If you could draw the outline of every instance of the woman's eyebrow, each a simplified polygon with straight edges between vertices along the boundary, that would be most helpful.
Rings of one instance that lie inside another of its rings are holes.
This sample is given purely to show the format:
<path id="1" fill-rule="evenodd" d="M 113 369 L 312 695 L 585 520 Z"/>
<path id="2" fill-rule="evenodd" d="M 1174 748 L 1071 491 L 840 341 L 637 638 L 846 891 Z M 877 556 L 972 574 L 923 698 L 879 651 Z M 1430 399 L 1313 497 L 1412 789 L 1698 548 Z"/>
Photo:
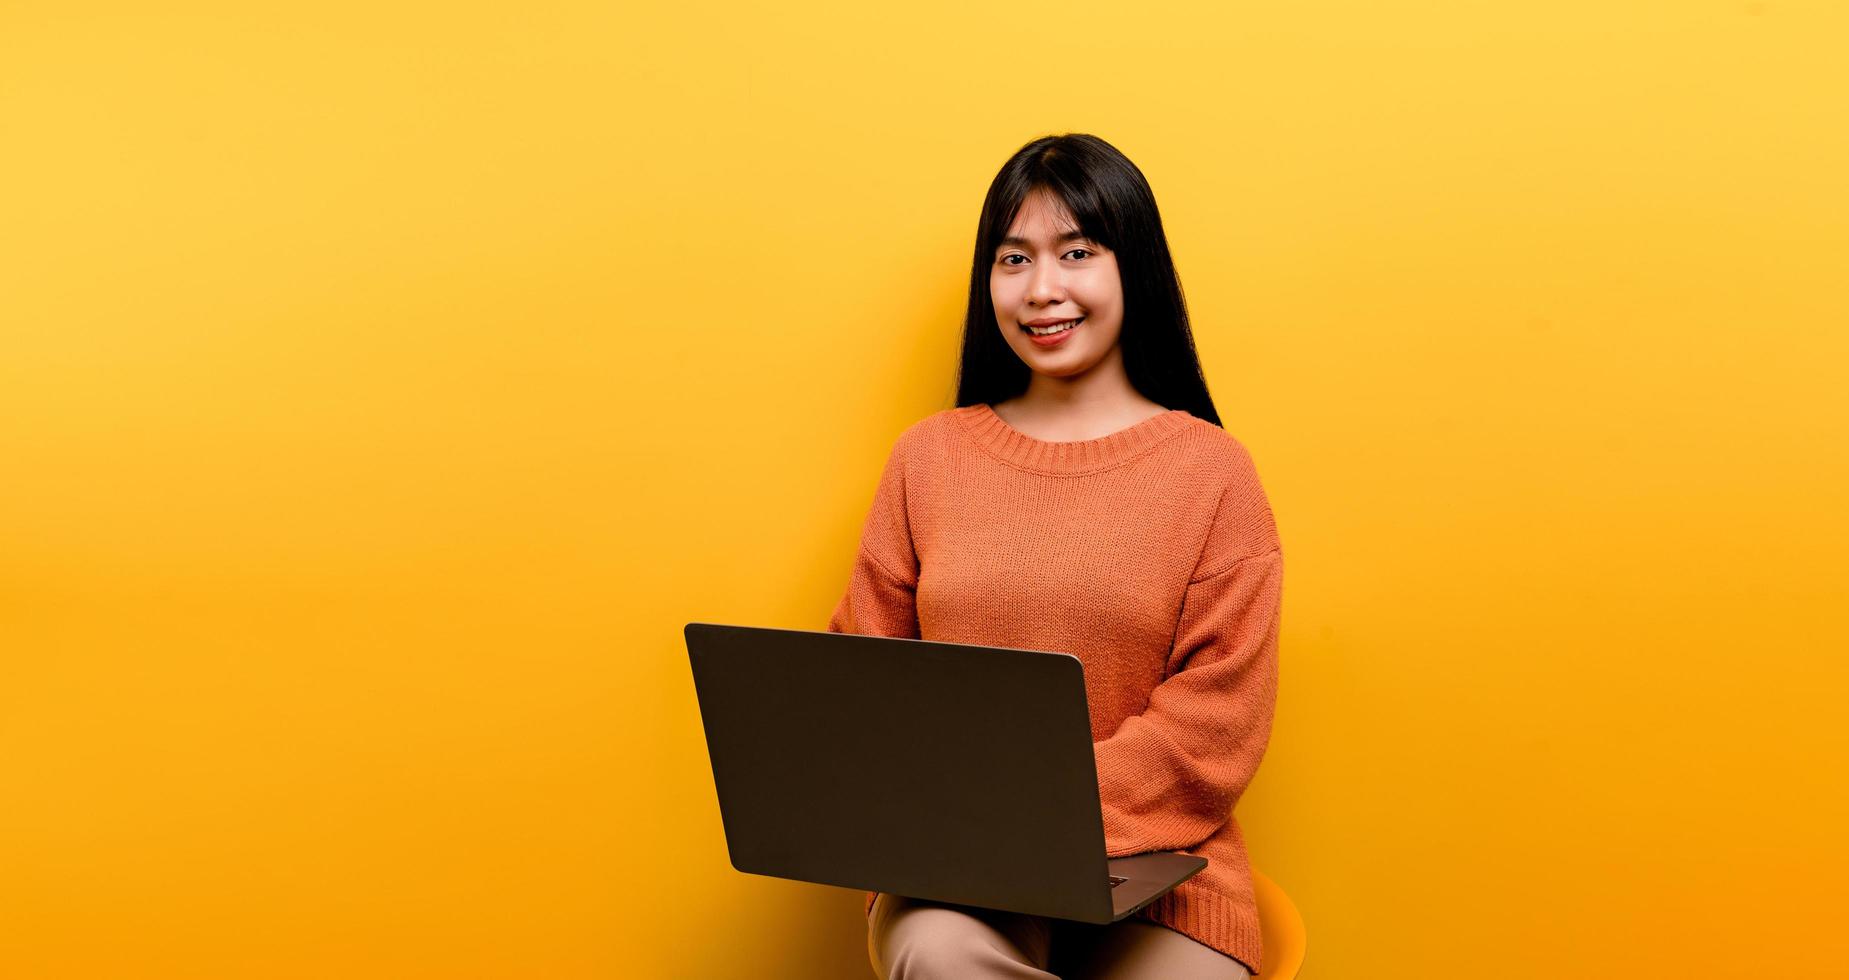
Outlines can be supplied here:
<path id="1" fill-rule="evenodd" d="M 1019 246 L 1025 247 L 1031 245 L 1031 241 L 1019 236 L 1005 236 L 998 247 Z M 1086 240 L 1090 238 L 1081 231 L 1074 230 L 1066 233 L 1055 239 L 1055 243 L 1061 243 L 1074 240 Z"/>

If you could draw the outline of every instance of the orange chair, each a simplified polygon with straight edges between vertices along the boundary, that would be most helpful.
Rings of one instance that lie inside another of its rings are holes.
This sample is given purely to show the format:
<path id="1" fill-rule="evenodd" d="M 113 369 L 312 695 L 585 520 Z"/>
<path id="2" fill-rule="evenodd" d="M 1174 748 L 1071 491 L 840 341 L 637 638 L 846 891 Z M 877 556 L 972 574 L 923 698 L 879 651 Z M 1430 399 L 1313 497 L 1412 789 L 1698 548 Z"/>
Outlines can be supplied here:
<path id="1" fill-rule="evenodd" d="M 1302 917 L 1292 900 L 1274 881 L 1254 869 L 1252 875 L 1261 929 L 1264 967 L 1255 980 L 1295 980 L 1301 968 L 1306 951 L 1306 931 Z"/>

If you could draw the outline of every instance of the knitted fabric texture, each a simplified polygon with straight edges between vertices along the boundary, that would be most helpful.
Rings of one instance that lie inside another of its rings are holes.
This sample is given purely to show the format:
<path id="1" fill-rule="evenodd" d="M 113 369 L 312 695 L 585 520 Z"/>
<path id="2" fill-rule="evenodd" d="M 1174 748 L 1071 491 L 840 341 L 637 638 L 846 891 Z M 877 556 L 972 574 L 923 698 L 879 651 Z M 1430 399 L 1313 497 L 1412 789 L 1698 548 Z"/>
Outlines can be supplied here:
<path id="1" fill-rule="evenodd" d="M 1040 441 L 1011 427 L 985 403 L 936 412 L 907 428 L 895 443 L 880 476 L 845 593 L 829 619 L 828 631 L 1071 653 L 1084 669 L 1108 857 L 1172 849 L 1208 859 L 1205 869 L 1137 914 L 1239 960 L 1255 975 L 1261 967 L 1260 930 L 1246 846 L 1233 810 L 1256 771 L 1269 741 L 1277 689 L 1282 557 L 1273 515 L 1248 451 L 1220 427 L 1176 409 L 1099 438 L 1072 442 Z"/>

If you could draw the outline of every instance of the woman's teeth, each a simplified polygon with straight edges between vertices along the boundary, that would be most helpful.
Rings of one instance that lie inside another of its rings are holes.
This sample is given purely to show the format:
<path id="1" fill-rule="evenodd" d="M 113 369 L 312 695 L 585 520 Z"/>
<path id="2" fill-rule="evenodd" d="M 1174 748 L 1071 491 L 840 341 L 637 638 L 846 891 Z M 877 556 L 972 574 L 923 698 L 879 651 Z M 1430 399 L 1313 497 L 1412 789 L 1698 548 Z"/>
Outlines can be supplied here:
<path id="1" fill-rule="evenodd" d="M 1054 334 L 1076 327 L 1085 318 L 1081 317 L 1077 319 L 1060 324 L 1056 324 L 1045 327 L 1024 326 L 1027 331 L 1037 336 L 1046 336 Z"/>

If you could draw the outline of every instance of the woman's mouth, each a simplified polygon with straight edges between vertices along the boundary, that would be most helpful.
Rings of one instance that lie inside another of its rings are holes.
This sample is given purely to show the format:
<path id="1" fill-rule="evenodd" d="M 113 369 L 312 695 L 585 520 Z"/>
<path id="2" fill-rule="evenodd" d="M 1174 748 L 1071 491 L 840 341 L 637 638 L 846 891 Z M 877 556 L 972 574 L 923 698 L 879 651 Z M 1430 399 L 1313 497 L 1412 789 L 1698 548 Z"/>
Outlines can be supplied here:
<path id="1" fill-rule="evenodd" d="M 1075 319 L 1042 327 L 1034 327 L 1023 324 L 1022 328 L 1036 345 L 1043 347 L 1052 347 L 1063 343 L 1079 325 L 1084 322 L 1084 316 Z"/>

